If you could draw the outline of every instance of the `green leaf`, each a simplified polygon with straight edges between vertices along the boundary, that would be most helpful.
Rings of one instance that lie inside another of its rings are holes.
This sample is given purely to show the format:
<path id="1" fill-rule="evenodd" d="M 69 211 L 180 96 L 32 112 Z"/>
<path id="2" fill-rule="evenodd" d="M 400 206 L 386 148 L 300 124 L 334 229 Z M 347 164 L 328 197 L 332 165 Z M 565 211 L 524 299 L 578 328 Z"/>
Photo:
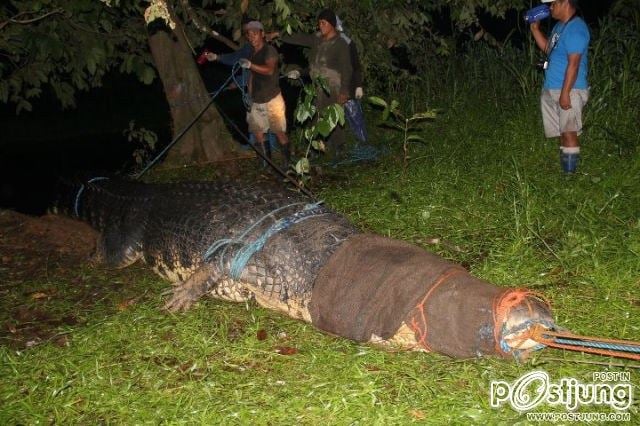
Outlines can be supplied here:
<path id="1" fill-rule="evenodd" d="M 87 68 L 88 72 L 92 75 L 95 75 L 96 69 L 96 63 L 93 57 L 88 57 L 87 60 Z"/>
<path id="2" fill-rule="evenodd" d="M 26 100 L 25 99 L 21 99 L 17 102 L 16 109 L 16 114 L 18 114 L 23 110 L 28 111 L 32 111 L 32 104 Z"/>
<path id="3" fill-rule="evenodd" d="M 332 129 L 339 123 L 344 116 L 344 111 L 343 107 L 338 104 L 334 104 L 329 106 L 325 109 L 325 114 L 330 124 Z"/>
<path id="4" fill-rule="evenodd" d="M 310 165 L 309 160 L 305 157 L 303 157 L 297 162 L 295 166 L 295 170 L 297 174 L 302 174 L 309 173 L 310 169 Z"/>
<path id="5" fill-rule="evenodd" d="M 399 106 L 399 102 L 396 100 L 392 100 L 390 105 L 389 110 L 394 113 L 397 112 Z"/>
<path id="6" fill-rule="evenodd" d="M 426 143 L 427 141 L 422 137 L 418 135 L 412 134 L 414 135 L 409 135 L 406 139 L 406 141 L 411 142 L 417 142 Z"/>
<path id="7" fill-rule="evenodd" d="M 368 100 L 371 104 L 385 108 L 387 107 L 387 102 L 383 99 L 379 97 L 373 96 L 372 96 L 368 98 Z"/>
<path id="8" fill-rule="evenodd" d="M 315 127 L 316 127 L 317 132 L 324 137 L 330 136 L 329 135 L 335 126 L 331 126 L 330 122 L 327 118 L 319 120 Z"/>
<path id="9" fill-rule="evenodd" d="M 139 73 L 139 77 L 144 84 L 148 85 L 152 83 L 155 77 L 155 71 L 152 67 L 148 66 L 146 66 L 143 70 L 141 76 Z"/>
<path id="10" fill-rule="evenodd" d="M 304 139 L 308 141 L 313 140 L 315 136 L 317 133 L 316 126 L 312 126 L 307 128 L 303 131 Z"/>
<path id="11" fill-rule="evenodd" d="M 313 140 L 311 144 L 313 148 L 319 151 L 324 152 L 326 151 L 326 148 L 324 142 L 320 140 Z"/>
<path id="12" fill-rule="evenodd" d="M 426 111 L 424 112 L 416 113 L 412 115 L 409 119 L 410 121 L 417 120 L 428 119 L 432 119 L 436 117 L 436 112 L 434 111 Z"/>
<path id="13" fill-rule="evenodd" d="M 303 123 L 314 116 L 316 112 L 315 106 L 309 102 L 303 102 L 298 105 L 295 112 L 296 121 L 299 123 Z"/>

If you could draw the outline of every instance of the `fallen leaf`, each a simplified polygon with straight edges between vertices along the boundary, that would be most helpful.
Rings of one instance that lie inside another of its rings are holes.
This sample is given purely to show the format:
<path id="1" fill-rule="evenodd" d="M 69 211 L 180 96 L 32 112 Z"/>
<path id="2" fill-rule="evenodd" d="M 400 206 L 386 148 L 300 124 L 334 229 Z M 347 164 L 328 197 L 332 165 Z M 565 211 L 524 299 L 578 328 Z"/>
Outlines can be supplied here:
<path id="1" fill-rule="evenodd" d="M 49 296 L 47 293 L 43 292 L 36 292 L 31 295 L 31 297 L 32 299 L 37 300 L 43 299 L 48 297 Z"/>
<path id="2" fill-rule="evenodd" d="M 266 331 L 267 330 L 261 329 L 259 331 L 258 329 L 256 336 L 259 341 L 263 341 L 267 339 L 268 335 Z"/>
<path id="3" fill-rule="evenodd" d="M 412 416 L 413 417 L 418 420 L 422 420 L 426 418 L 426 416 L 424 412 L 418 409 L 414 409 L 410 412 Z"/>
<path id="4" fill-rule="evenodd" d="M 276 352 L 282 355 L 293 355 L 298 353 L 298 351 L 296 348 L 283 346 L 284 347 L 278 347 L 276 348 Z"/>
<path id="5" fill-rule="evenodd" d="M 66 347 L 70 346 L 70 342 L 68 337 L 66 335 L 58 337 L 54 340 L 54 344 L 59 347 Z"/>
<path id="6" fill-rule="evenodd" d="M 134 305 L 136 303 L 136 299 L 134 298 L 130 298 L 132 299 L 127 299 L 121 302 L 117 305 L 118 310 L 123 311 Z"/>

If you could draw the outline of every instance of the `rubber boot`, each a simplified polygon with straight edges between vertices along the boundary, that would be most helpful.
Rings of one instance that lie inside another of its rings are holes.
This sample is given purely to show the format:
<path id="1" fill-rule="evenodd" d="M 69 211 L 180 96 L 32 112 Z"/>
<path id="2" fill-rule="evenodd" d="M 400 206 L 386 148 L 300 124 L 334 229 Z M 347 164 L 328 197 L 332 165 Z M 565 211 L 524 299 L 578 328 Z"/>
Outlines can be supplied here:
<path id="1" fill-rule="evenodd" d="M 272 132 L 270 131 L 265 134 L 266 135 L 265 140 L 269 145 L 270 146 L 271 152 L 275 152 L 278 148 L 279 146 L 276 135 Z"/>
<path id="2" fill-rule="evenodd" d="M 567 174 L 571 174 L 575 173 L 579 162 L 580 157 L 580 153 L 570 153 L 560 152 L 560 160 L 562 171 Z"/>
<path id="3" fill-rule="evenodd" d="M 267 158 L 271 159 L 271 149 L 270 145 L 268 141 L 264 141 L 261 145 L 262 152 L 265 156 Z M 263 168 L 265 168 L 269 167 L 269 165 L 267 161 L 263 159 L 262 164 L 263 162 Z"/>
<path id="4" fill-rule="evenodd" d="M 290 165 L 291 159 L 290 144 L 288 143 L 284 145 L 279 145 L 284 158 L 283 161 L 282 167 L 285 174 L 288 170 Z"/>

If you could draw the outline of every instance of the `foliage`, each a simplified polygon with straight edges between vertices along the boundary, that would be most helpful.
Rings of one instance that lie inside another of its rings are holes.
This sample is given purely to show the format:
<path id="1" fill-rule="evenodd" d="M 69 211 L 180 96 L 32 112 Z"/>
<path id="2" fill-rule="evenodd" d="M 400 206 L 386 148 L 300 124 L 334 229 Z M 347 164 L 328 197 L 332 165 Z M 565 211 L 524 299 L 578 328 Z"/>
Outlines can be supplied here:
<path id="1" fill-rule="evenodd" d="M 636 8 L 620 7 L 626 3 L 621 1 L 616 3 L 612 14 L 601 19 L 597 30 L 592 36 L 592 44 L 590 52 L 590 83 L 592 87 L 588 108 L 586 109 L 587 119 L 594 137 L 613 140 L 612 150 L 623 156 L 631 155 L 640 145 L 640 135 L 637 130 L 637 124 L 640 120 L 640 110 L 627 107 L 631 105 L 640 105 L 640 11 Z"/>
<path id="2" fill-rule="evenodd" d="M 126 137 L 128 142 L 135 144 L 136 148 L 132 152 L 136 166 L 136 168 L 140 168 L 147 163 L 150 159 L 151 154 L 155 151 L 156 144 L 158 140 L 158 137 L 156 133 L 143 127 L 137 127 L 135 122 L 133 120 L 129 122 L 128 128 L 123 131 L 123 133 Z"/>
<path id="3" fill-rule="evenodd" d="M 147 34 L 142 16 L 147 3 L 133 0 L 9 0 L 0 4 L 0 102 L 15 104 L 18 111 L 32 109 L 31 100 L 39 97 L 48 86 L 65 107 L 73 107 L 75 92 L 99 86 L 108 72 L 134 74 L 146 84 L 156 78 L 147 45 Z M 436 23 L 447 11 L 456 27 L 462 29 L 477 21 L 477 14 L 484 11 L 499 17 L 510 9 L 523 7 L 522 0 L 503 0 L 498 2 L 486 0 L 461 1 L 373 0 L 346 3 L 320 0 L 257 2 L 230 0 L 205 0 L 191 5 L 192 13 L 203 22 L 223 33 L 230 33 L 237 40 L 240 36 L 241 15 L 245 14 L 262 19 L 268 29 L 314 32 L 316 12 L 327 6 L 335 8 L 359 48 L 365 69 L 370 68 L 371 88 L 377 84 L 375 77 L 400 72 L 395 56 L 397 51 L 407 52 L 409 63 L 420 73 L 427 70 L 434 56 L 452 52 L 452 41 L 439 34 Z M 187 25 L 185 30 L 194 50 L 203 43 L 207 35 L 195 25 Z M 169 2 L 186 24 L 193 21 L 180 2 Z"/>
<path id="4" fill-rule="evenodd" d="M 301 133 L 301 140 L 305 145 L 305 153 L 303 157 L 299 159 L 294 168 L 302 184 L 306 182 L 310 179 L 308 175 L 311 167 L 309 157 L 312 149 L 321 152 L 325 152 L 325 145 L 322 139 L 328 137 L 336 126 L 345 124 L 344 108 L 337 104 L 330 105 L 317 112 L 315 101 L 319 90 L 328 91 L 327 83 L 322 77 L 318 77 L 309 84 L 303 85 L 303 96 L 299 101 L 294 114 L 297 122 L 305 126 Z"/>
<path id="5" fill-rule="evenodd" d="M 142 81 L 149 84 L 155 76 L 146 42 L 147 37 L 138 3 L 134 1 L 121 1 L 119 8 L 111 8 L 96 0 L 59 1 L 55 0 L 9 0 L 0 4 L 0 102 L 16 104 L 16 110 L 32 110 L 31 100 L 39 97 L 48 87 L 65 108 L 74 106 L 74 98 L 76 90 L 87 90 L 100 86 L 103 78 L 110 71 L 135 75 Z"/>
<path id="6" fill-rule="evenodd" d="M 408 147 L 410 143 L 418 142 L 419 143 L 426 143 L 424 137 L 419 134 L 423 129 L 424 120 L 435 119 L 437 111 L 433 109 L 426 111 L 408 114 L 402 113 L 399 108 L 400 104 L 397 100 L 393 100 L 389 103 L 379 97 L 369 97 L 369 102 L 375 105 L 383 108 L 382 115 L 382 124 L 394 129 L 402 134 L 403 164 L 403 170 L 406 170 L 409 158 L 409 154 Z"/>

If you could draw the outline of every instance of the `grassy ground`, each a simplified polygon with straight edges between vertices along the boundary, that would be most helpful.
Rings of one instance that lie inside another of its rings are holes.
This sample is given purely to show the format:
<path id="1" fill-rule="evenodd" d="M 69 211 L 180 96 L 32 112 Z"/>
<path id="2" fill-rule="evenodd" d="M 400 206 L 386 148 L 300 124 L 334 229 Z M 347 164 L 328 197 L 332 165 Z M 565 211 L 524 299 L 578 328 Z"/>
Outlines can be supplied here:
<path id="1" fill-rule="evenodd" d="M 141 266 L 118 272 L 83 266 L 44 279 L 12 280 L 8 270 L 0 270 L 5 288 L 20 288 L 16 292 L 4 291 L 0 320 L 5 323 L 17 305 L 76 318 L 58 325 L 56 336 L 28 349 L 0 345 L 0 424 L 70 423 L 89 424 L 193 423 L 254 424 L 401 424 L 414 422 L 429 424 L 527 424 L 526 416 L 506 406 L 491 408 L 489 397 L 491 380 L 513 381 L 528 372 L 543 368 L 555 383 L 567 376 L 591 384 L 593 371 L 629 371 L 636 395 L 640 381 L 639 363 L 544 349 L 525 363 L 496 359 L 456 360 L 435 354 L 393 352 L 323 335 L 310 326 L 256 307 L 205 300 L 185 314 L 170 315 L 160 309 L 168 285 Z M 527 286 L 545 294 L 553 304 L 557 323 L 579 333 L 629 339 L 640 339 L 640 218 L 640 158 L 635 150 L 621 157 L 613 142 L 588 131 L 583 138 L 583 161 L 575 177 L 560 174 L 557 147 L 543 138 L 534 104 L 519 111 L 497 111 L 491 107 L 463 108 L 461 103 L 434 122 L 424 133 L 429 145 L 411 147 L 412 159 L 404 172 L 396 135 L 376 131 L 375 143 L 392 143 L 391 155 L 377 164 L 338 169 L 317 185 L 327 203 L 350 217 L 360 228 L 416 243 L 468 267 L 472 273 L 502 286 Z M 33 294 L 44 287 L 57 289 L 53 297 L 33 298 Z M 582 406 L 578 411 L 611 412 L 609 406 Z M 636 399 L 630 409 L 632 423 L 640 421 Z M 543 406 L 535 410 L 567 413 L 566 408 Z M 79 292 L 92 301 L 83 305 Z"/>

